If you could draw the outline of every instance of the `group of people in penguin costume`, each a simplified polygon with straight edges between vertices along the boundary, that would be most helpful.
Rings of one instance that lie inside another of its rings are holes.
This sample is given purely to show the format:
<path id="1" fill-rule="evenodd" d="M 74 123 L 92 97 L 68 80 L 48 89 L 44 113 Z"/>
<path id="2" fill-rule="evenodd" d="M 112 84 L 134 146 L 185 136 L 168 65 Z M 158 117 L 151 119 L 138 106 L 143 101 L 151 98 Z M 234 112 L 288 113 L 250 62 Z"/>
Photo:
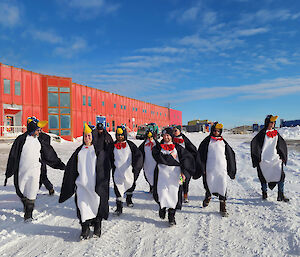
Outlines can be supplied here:
<path id="1" fill-rule="evenodd" d="M 106 157 L 106 152 L 97 145 L 93 143 L 93 137 L 92 128 L 85 123 L 83 135 L 83 144 L 78 147 L 72 155 L 66 166 L 61 189 L 61 193 L 59 199 L 59 203 L 62 203 L 71 197 L 75 192 L 75 203 L 77 211 L 77 216 L 82 228 L 80 239 L 83 240 L 90 237 L 90 226 L 94 227 L 93 235 L 96 237 L 101 237 L 101 229 L 102 219 L 107 220 L 109 213 L 109 207 L 108 203 L 109 197 L 110 167 L 110 163 Z"/>
<path id="2" fill-rule="evenodd" d="M 268 196 L 267 193 L 267 189 L 268 185 L 271 190 L 278 184 L 278 194 L 277 201 L 289 202 L 289 199 L 285 197 L 284 192 L 284 186 L 285 174 L 283 170 L 283 165 L 287 165 L 287 147 L 286 143 L 277 130 L 274 129 L 278 116 L 269 115 L 265 118 L 264 127 L 251 141 L 251 156 L 253 167 L 257 168 L 257 172 L 261 185 L 262 195 L 262 199 L 266 200 Z"/>
<path id="3" fill-rule="evenodd" d="M 55 169 L 60 169 L 64 171 L 65 165 L 58 157 L 52 146 L 41 137 L 40 136 L 41 129 L 47 124 L 47 121 L 39 121 L 32 117 L 28 119 L 27 126 L 27 131 L 15 139 L 10 151 L 5 176 L 6 176 L 4 184 L 6 186 L 8 178 L 14 175 L 14 184 L 17 194 L 23 203 L 24 211 L 24 221 L 28 222 L 33 219 L 32 215 L 38 191 L 40 187 L 41 167 L 42 164 L 46 164 Z"/>
<path id="4" fill-rule="evenodd" d="M 228 175 L 231 179 L 235 179 L 236 171 L 236 166 L 235 153 L 226 141 L 222 136 L 223 125 L 217 122 L 211 127 L 210 135 L 205 138 L 201 143 L 198 149 L 200 156 L 202 168 L 203 178 L 203 183 L 205 191 L 205 198 L 203 202 L 203 207 L 207 207 L 209 205 L 212 195 L 212 194 L 219 197 L 220 205 L 220 212 L 223 217 L 229 216 L 226 209 L 227 185 L 227 177 Z"/>
<path id="5" fill-rule="evenodd" d="M 152 154 L 153 147 L 154 147 L 160 143 L 157 140 L 157 136 L 155 132 L 152 128 L 148 128 L 146 131 L 146 137 L 142 144 L 139 146 L 139 150 L 142 152 L 144 161 L 143 166 L 144 175 L 145 179 L 149 185 L 150 191 L 149 189 L 149 193 L 153 193 L 154 179 L 154 172 L 157 164 Z"/>
<path id="6" fill-rule="evenodd" d="M 196 177 L 200 177 L 202 173 L 200 156 L 198 151 L 194 144 L 191 142 L 187 136 L 181 133 L 181 126 L 176 126 L 174 127 L 173 128 L 173 142 L 180 145 L 193 155 L 195 162 L 195 173 L 193 177 L 197 174 L 200 174 Z M 186 176 L 185 180 L 183 183 L 183 193 L 184 199 L 183 199 L 185 203 L 188 203 L 189 184 L 192 176 L 188 173 Z"/>
<path id="7" fill-rule="evenodd" d="M 168 220 L 170 226 L 176 225 L 175 214 L 177 209 L 182 209 L 182 183 L 186 177 L 195 175 L 195 161 L 191 153 L 188 152 L 185 148 L 178 144 L 174 144 L 173 139 L 173 129 L 169 127 L 162 130 L 162 141 L 153 147 L 152 152 L 153 157 L 156 162 L 156 166 L 154 174 L 154 180 L 153 195 L 154 199 L 159 205 L 159 216 L 161 219 L 165 219 L 166 213 L 168 208 Z"/>
<path id="8" fill-rule="evenodd" d="M 118 126 L 116 132 L 116 140 L 108 145 L 107 149 L 107 153 L 112 169 L 112 176 L 114 184 L 114 190 L 116 197 L 116 203 L 117 207 L 114 213 L 118 216 L 122 214 L 123 210 L 124 195 L 126 194 L 126 203 L 128 207 L 133 207 L 133 203 L 132 199 L 138 177 L 143 165 L 143 156 L 141 152 L 133 142 L 127 139 L 127 132 L 125 126 Z"/>

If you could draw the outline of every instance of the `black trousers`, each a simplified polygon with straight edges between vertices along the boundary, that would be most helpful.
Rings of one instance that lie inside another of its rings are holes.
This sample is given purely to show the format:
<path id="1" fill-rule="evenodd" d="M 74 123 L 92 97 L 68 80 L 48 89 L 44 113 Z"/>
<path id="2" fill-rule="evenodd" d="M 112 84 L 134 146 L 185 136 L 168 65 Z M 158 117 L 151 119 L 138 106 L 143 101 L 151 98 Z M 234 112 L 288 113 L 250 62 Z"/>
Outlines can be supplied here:
<path id="1" fill-rule="evenodd" d="M 45 186 L 47 190 L 49 190 L 53 189 L 53 185 L 50 181 L 47 176 L 47 169 L 46 164 L 42 164 L 41 169 L 41 173 L 40 177 L 39 186 L 40 188 L 44 183 L 44 187 Z"/>

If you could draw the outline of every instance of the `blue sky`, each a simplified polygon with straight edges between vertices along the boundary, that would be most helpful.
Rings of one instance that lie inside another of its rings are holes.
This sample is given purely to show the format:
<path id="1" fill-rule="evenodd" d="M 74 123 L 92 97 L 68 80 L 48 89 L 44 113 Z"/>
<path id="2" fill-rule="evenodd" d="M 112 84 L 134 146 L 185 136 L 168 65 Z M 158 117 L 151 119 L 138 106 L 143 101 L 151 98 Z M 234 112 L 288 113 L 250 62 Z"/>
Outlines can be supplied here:
<path id="1" fill-rule="evenodd" d="M 299 119 L 300 81 L 300 1 L 288 0 L 200 0 L 196 1 L 164 0 L 112 0 L 62 0 L 42 1 L 0 0 L 0 62 L 22 68 L 46 74 L 72 77 L 74 82 L 165 106 L 170 103 L 171 107 L 183 111 L 183 123 L 198 118 L 222 122 L 228 128 L 242 124 L 262 123 L 266 114 L 275 114 L 284 119 Z"/>

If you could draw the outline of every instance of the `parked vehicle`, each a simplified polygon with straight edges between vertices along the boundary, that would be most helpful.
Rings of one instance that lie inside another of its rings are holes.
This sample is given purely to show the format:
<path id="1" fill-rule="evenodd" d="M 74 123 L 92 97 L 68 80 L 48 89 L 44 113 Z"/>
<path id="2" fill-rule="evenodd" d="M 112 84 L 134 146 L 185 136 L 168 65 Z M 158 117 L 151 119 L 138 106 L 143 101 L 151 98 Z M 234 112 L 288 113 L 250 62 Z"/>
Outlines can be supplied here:
<path id="1" fill-rule="evenodd" d="M 156 123 L 150 123 L 148 124 L 144 124 L 139 126 L 137 132 L 136 139 L 140 139 L 144 140 L 146 136 L 146 132 L 148 128 L 152 128 L 153 130 L 157 135 L 157 139 L 161 138 L 160 137 L 160 132 L 159 128 Z"/>

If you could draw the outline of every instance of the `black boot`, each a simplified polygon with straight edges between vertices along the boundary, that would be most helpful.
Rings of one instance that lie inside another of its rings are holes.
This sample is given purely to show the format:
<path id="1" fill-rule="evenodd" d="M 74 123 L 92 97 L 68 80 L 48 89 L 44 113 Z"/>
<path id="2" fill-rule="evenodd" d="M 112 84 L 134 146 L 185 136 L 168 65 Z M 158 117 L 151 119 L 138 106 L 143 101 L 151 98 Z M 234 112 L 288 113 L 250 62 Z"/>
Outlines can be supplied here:
<path id="1" fill-rule="evenodd" d="M 265 200 L 267 199 L 268 195 L 267 196 L 267 191 L 262 191 L 262 199 Z"/>
<path id="2" fill-rule="evenodd" d="M 224 200 L 220 200 L 220 213 L 222 216 L 223 217 L 228 217 L 228 214 L 226 208 L 226 202 Z"/>
<path id="3" fill-rule="evenodd" d="M 101 221 L 103 220 L 99 219 L 96 219 L 95 223 L 94 224 L 94 236 L 96 237 L 100 237 L 101 235 Z"/>
<path id="4" fill-rule="evenodd" d="M 82 231 L 80 236 L 80 240 L 83 240 L 88 239 L 90 231 L 90 228 L 89 223 L 85 222 L 81 224 L 82 228 Z"/>
<path id="5" fill-rule="evenodd" d="M 176 225 L 175 216 L 175 214 L 176 210 L 171 208 L 169 208 L 168 211 L 168 215 L 169 225 L 171 226 Z"/>
<path id="6" fill-rule="evenodd" d="M 203 202 L 203 207 L 207 207 L 209 205 L 211 198 L 211 196 L 206 196 Z"/>
<path id="7" fill-rule="evenodd" d="M 33 217 L 32 219 L 33 208 L 34 210 L 34 204 L 35 200 L 30 200 L 26 198 L 25 203 L 25 207 L 24 220 L 25 222 L 29 222 L 32 221 Z"/>
<path id="8" fill-rule="evenodd" d="M 132 194 L 130 194 L 126 196 L 126 203 L 128 207 L 133 207 L 134 205 L 132 201 Z"/>
<path id="9" fill-rule="evenodd" d="M 159 216 L 161 219 L 165 219 L 166 213 L 166 207 L 162 208 L 159 208 Z"/>
<path id="10" fill-rule="evenodd" d="M 49 190 L 49 194 L 50 196 L 54 195 L 55 192 L 53 188 Z"/>
<path id="11" fill-rule="evenodd" d="M 122 214 L 123 205 L 122 201 L 117 200 L 116 202 L 117 208 L 115 211 L 115 213 L 118 217 L 119 216 Z"/>
<path id="12" fill-rule="evenodd" d="M 277 201 L 280 201 L 289 202 L 289 199 L 285 197 L 283 192 L 278 191 L 278 194 Z"/>

